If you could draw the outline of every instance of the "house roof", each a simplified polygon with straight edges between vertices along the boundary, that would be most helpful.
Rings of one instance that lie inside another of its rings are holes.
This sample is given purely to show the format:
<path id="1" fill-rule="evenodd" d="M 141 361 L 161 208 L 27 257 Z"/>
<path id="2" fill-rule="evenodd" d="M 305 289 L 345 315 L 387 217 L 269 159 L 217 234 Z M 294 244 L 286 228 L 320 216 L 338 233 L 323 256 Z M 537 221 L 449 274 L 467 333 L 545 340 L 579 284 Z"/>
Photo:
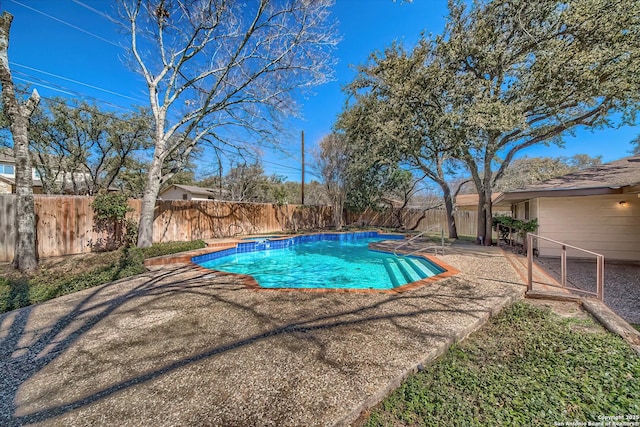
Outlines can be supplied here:
<path id="1" fill-rule="evenodd" d="M 172 186 L 189 192 L 195 195 L 200 195 L 210 197 L 214 197 L 218 194 L 218 190 L 211 188 L 207 188 L 178 184 L 173 184 Z M 162 192 L 165 192 L 172 187 L 169 187 Z"/>
<path id="2" fill-rule="evenodd" d="M 477 193 L 472 194 L 460 194 L 456 196 L 455 206 L 460 208 L 463 207 L 477 207 L 479 198 Z M 501 193 L 492 194 L 492 202 L 496 205 L 496 200 L 503 194 Z"/>
<path id="3" fill-rule="evenodd" d="M 640 193 L 640 156 L 633 156 L 596 166 L 580 171 L 530 185 L 521 189 L 505 192 L 499 201 L 515 201 L 538 197 L 552 197 L 569 196 L 628 193 Z"/>
<path id="4" fill-rule="evenodd" d="M 0 148 L 0 161 L 5 162 L 11 163 L 15 163 L 15 159 L 13 155 L 13 150 L 10 150 L 6 148 Z"/>

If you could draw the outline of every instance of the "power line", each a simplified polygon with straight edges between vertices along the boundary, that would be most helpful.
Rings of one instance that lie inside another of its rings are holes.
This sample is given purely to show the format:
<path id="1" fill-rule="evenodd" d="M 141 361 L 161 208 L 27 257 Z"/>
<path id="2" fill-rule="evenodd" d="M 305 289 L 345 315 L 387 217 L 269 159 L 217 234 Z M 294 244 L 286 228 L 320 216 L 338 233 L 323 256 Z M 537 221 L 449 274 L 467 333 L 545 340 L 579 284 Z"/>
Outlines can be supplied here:
<path id="1" fill-rule="evenodd" d="M 61 23 L 84 33 L 117 47 L 122 48 L 122 46 L 107 39 L 84 29 L 63 20 L 49 14 L 33 7 L 24 4 L 16 0 L 10 0 L 14 3 L 28 9 Z"/>
<path id="2" fill-rule="evenodd" d="M 73 2 L 104 18 L 112 22 L 116 21 L 111 17 L 103 12 L 96 9 L 78 0 L 70 0 Z"/>
<path id="3" fill-rule="evenodd" d="M 32 85 L 42 87 L 71 96 L 90 100 L 97 104 L 99 103 L 122 110 L 126 112 L 133 112 L 130 108 L 125 107 L 87 95 L 77 91 L 55 83 L 48 81 L 18 70 L 13 70 L 14 74 L 21 75 L 37 81 L 34 81 L 16 76 L 15 79 L 23 81 Z"/>
<path id="4" fill-rule="evenodd" d="M 63 76 L 52 73 L 32 67 L 10 61 L 10 64 L 19 67 L 44 74 L 49 76 L 87 87 L 93 89 L 97 90 L 113 95 L 128 99 L 137 102 L 144 102 L 140 100 L 123 94 L 106 89 Z"/>
<path id="5" fill-rule="evenodd" d="M 281 167 L 287 169 L 299 172 L 301 171 L 301 168 L 295 167 L 288 165 L 270 161 L 262 159 L 260 155 L 254 154 L 250 152 L 247 152 L 241 155 L 244 156 L 256 159 L 263 163 Z M 220 147 L 215 147 L 215 149 L 220 151 L 226 153 L 234 155 L 239 154 L 231 150 Z"/>
<path id="6" fill-rule="evenodd" d="M 59 98 L 53 98 L 41 95 L 40 98 L 48 102 L 66 106 L 71 108 L 75 108 L 82 111 L 98 115 L 117 121 L 124 123 L 128 123 L 129 121 L 120 117 L 114 113 L 105 112 L 99 111 L 95 111 L 84 108 L 80 105 L 68 103 Z M 29 94 L 30 92 L 16 88 L 16 92 L 25 95 Z M 22 80 L 26 81 L 25 79 L 15 78 Z M 28 82 L 34 84 L 36 83 L 30 82 Z M 126 110 L 128 112 L 132 112 L 127 110 Z"/>
<path id="7" fill-rule="evenodd" d="M 42 87 L 65 94 L 71 96 L 75 96 L 75 94 L 59 89 L 52 87 L 40 82 L 34 82 L 34 81 L 19 77 L 16 76 L 12 77 L 16 80 L 22 81 L 32 85 L 36 85 Z"/>

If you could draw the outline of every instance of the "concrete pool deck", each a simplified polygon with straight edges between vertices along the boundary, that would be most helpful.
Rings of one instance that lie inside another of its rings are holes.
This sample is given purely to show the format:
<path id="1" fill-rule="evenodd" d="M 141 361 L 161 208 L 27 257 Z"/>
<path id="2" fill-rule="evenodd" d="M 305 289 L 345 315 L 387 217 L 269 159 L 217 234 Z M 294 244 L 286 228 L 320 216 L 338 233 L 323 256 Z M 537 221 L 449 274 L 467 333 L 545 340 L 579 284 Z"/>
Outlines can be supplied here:
<path id="1" fill-rule="evenodd" d="M 259 292 L 247 288 L 232 275 L 218 275 L 185 264 L 161 266 L 145 274 L 0 315 L 0 425 L 159 425 L 312 426 L 349 425 L 361 412 L 376 403 L 411 372 L 442 354 L 452 343 L 464 338 L 507 304 L 523 296 L 525 289 L 520 276 L 502 250 L 456 243 L 440 259 L 462 271 L 457 275 L 400 294 L 366 293 Z"/>

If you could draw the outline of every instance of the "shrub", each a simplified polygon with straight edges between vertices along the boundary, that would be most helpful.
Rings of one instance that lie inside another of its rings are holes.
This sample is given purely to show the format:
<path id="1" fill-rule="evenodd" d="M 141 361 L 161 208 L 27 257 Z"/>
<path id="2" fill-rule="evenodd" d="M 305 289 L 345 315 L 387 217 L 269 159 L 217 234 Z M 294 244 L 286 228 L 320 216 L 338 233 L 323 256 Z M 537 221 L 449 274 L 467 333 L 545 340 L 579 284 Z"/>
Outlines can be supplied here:
<path id="1" fill-rule="evenodd" d="M 128 197 L 121 193 L 100 193 L 94 200 L 91 205 L 94 212 L 94 231 L 106 234 L 106 237 L 99 237 L 96 242 L 90 241 L 89 244 L 93 251 L 107 251 L 114 250 L 125 245 L 129 246 L 133 244 L 137 237 L 137 223 L 125 216 L 133 210 L 127 205 Z"/>
<path id="2" fill-rule="evenodd" d="M 535 231 L 538 227 L 537 219 L 527 220 L 522 220 L 506 215 L 497 215 L 493 217 L 493 226 L 495 230 L 501 233 L 501 239 L 506 240 L 512 243 L 511 235 L 515 233 L 522 241 L 525 244 L 526 237 L 527 233 Z"/>
<path id="3" fill-rule="evenodd" d="M 48 300 L 53 298 L 139 274 L 145 272 L 144 259 L 159 256 L 206 247 L 205 241 L 200 240 L 188 242 L 173 242 L 156 244 L 148 248 L 124 247 L 119 254 L 115 252 L 111 254 L 104 253 L 97 259 L 90 270 L 79 273 L 58 272 L 44 268 L 33 277 L 8 275 L 8 277 L 0 277 L 0 313 L 5 312 Z"/>

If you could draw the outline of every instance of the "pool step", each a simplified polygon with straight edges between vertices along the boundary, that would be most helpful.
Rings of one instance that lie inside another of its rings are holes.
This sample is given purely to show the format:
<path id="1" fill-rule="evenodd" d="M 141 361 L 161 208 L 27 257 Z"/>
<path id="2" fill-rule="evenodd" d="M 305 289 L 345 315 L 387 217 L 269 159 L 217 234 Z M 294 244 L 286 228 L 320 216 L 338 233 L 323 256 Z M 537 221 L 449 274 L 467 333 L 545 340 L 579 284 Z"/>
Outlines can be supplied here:
<path id="1" fill-rule="evenodd" d="M 397 257 L 395 261 L 407 283 L 417 281 L 422 279 L 416 270 L 405 257 Z"/>
<path id="2" fill-rule="evenodd" d="M 393 287 L 398 287 L 408 283 L 405 278 L 397 264 L 387 259 L 383 259 L 383 263 L 392 283 Z"/>
<path id="3" fill-rule="evenodd" d="M 400 286 L 427 278 L 440 273 L 437 268 L 431 265 L 428 261 L 415 257 L 399 257 L 389 260 L 384 258 L 383 262 L 384 266 L 389 276 L 394 287 Z"/>
<path id="4" fill-rule="evenodd" d="M 425 278 L 430 277 L 434 275 L 440 274 L 443 270 L 436 268 L 438 267 L 425 260 L 421 258 L 413 257 L 404 257 L 407 261 L 415 270 L 419 274 L 421 278 Z"/>

